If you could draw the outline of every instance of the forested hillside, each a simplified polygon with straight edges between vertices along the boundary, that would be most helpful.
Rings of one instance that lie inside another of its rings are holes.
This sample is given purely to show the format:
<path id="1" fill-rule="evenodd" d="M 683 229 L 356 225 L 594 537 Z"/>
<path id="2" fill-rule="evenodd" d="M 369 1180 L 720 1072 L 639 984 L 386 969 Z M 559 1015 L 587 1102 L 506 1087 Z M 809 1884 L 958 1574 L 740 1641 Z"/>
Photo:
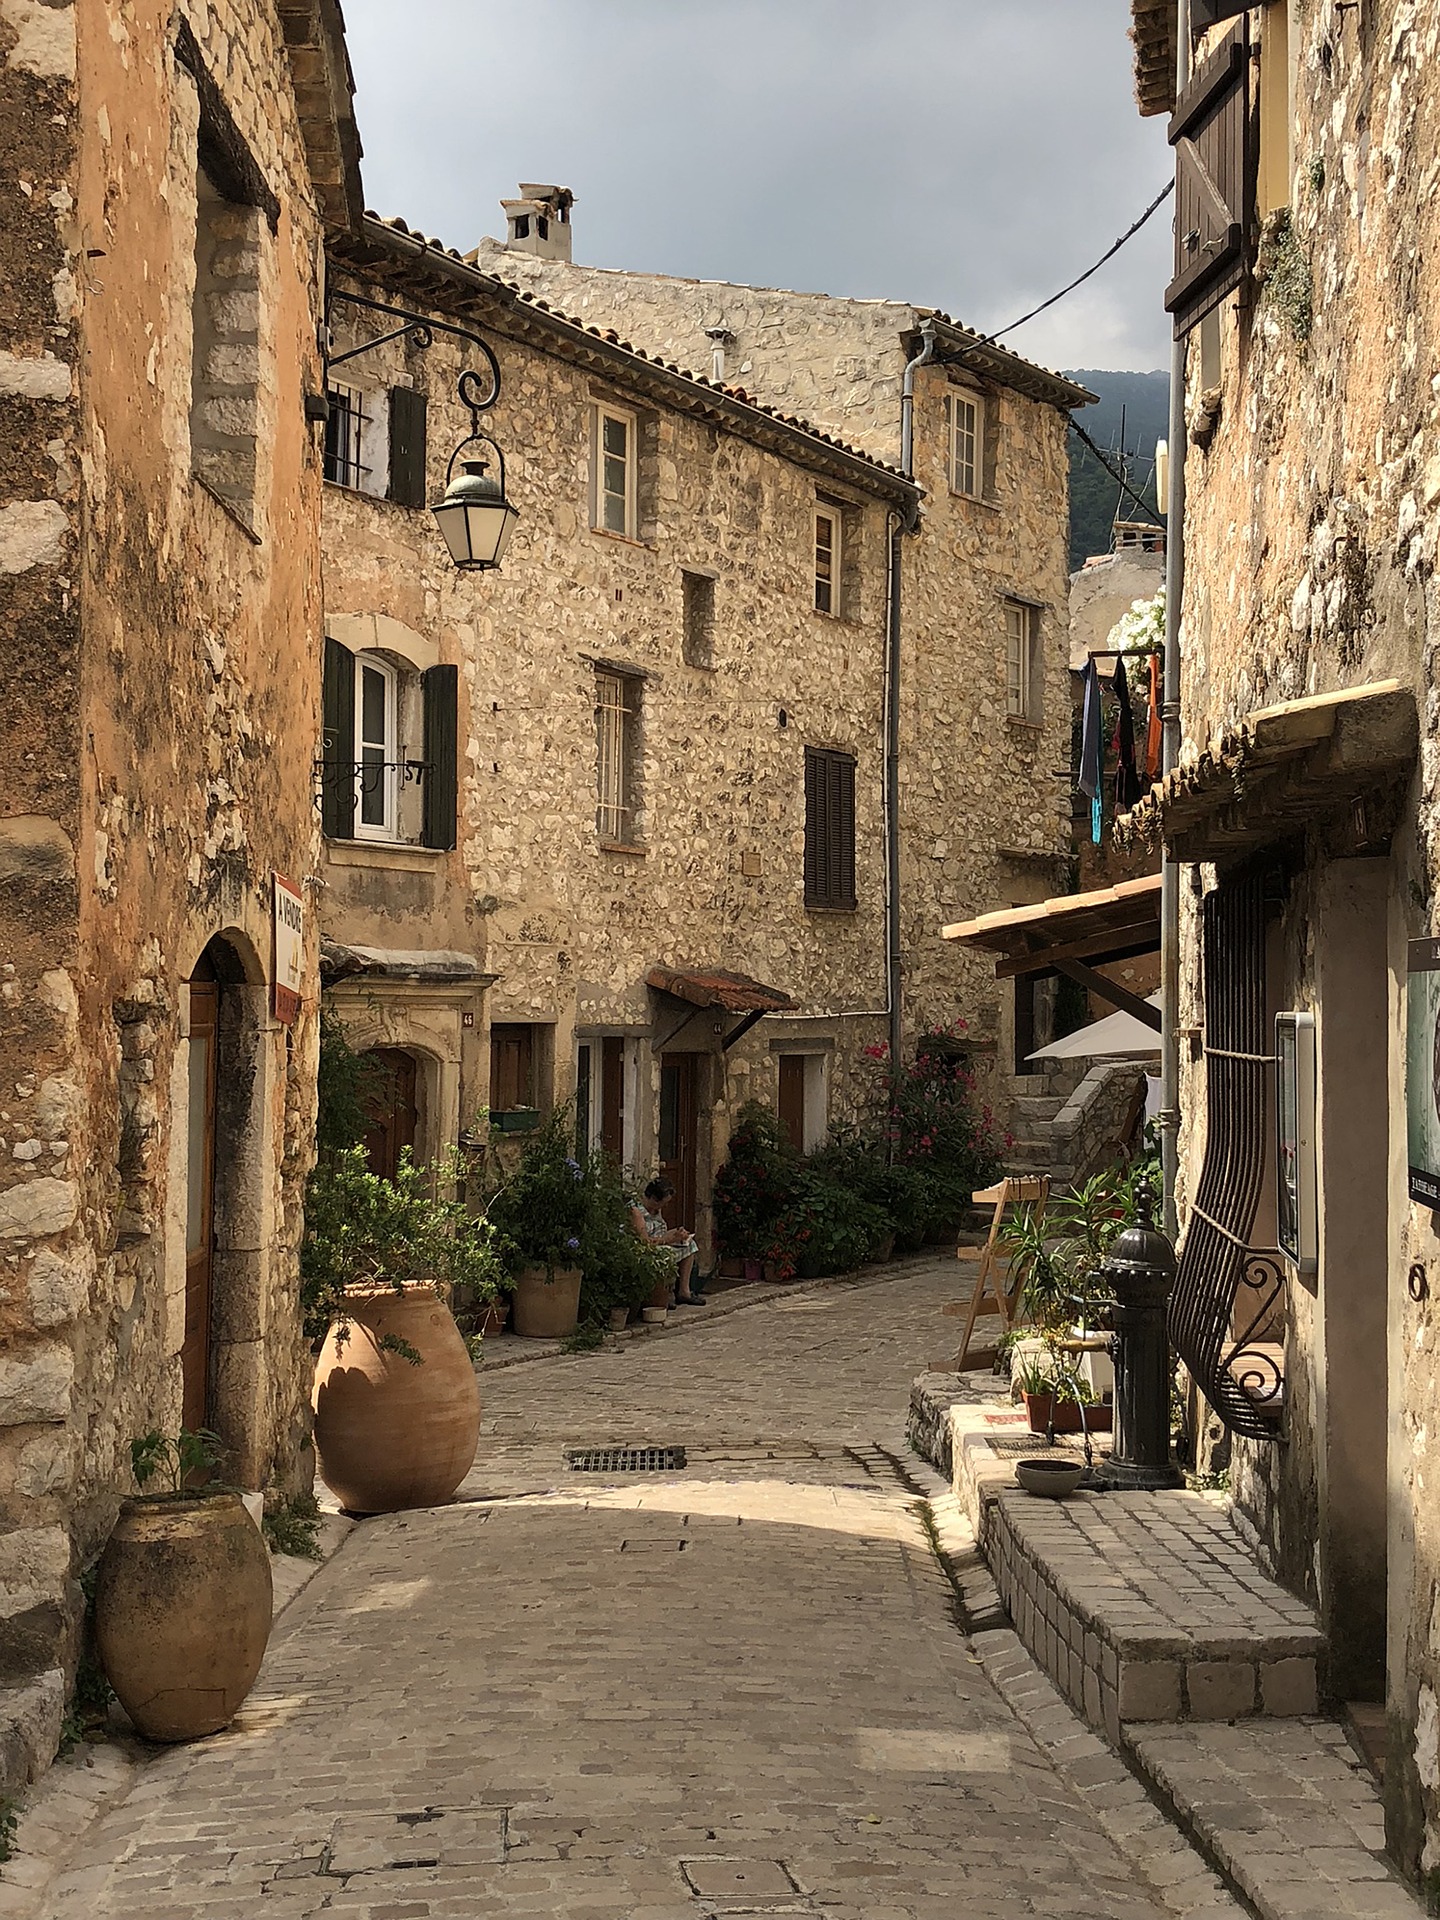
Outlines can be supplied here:
<path id="1" fill-rule="evenodd" d="M 1168 433 L 1169 380 L 1166 371 L 1142 373 L 1096 370 L 1072 370 L 1067 374 L 1098 395 L 1100 404 L 1078 410 L 1078 418 L 1088 435 L 1119 465 L 1121 418 L 1124 409 L 1124 439 L 1130 482 L 1156 512 L 1153 472 L 1154 443 Z M 1074 433 L 1070 437 L 1070 570 L 1080 567 L 1087 557 L 1108 552 L 1120 488 Z M 1121 510 L 1120 518 L 1142 517 L 1133 500 Z"/>

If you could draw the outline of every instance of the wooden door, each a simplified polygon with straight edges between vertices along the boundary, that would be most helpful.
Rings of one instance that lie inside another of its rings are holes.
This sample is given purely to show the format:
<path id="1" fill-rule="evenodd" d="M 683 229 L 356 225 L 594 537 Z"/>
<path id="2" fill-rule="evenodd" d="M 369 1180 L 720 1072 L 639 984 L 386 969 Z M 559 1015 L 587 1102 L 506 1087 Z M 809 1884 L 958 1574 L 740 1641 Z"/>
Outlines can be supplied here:
<path id="1" fill-rule="evenodd" d="M 622 1037 L 606 1036 L 602 1043 L 602 1069 L 600 1123 L 600 1145 L 608 1153 L 619 1159 L 624 1154 L 624 1041 Z"/>
<path id="2" fill-rule="evenodd" d="M 670 1053 L 662 1056 L 660 1100 L 659 1153 L 661 1175 L 676 1189 L 662 1209 L 669 1224 L 694 1230 L 696 1216 L 699 1131 L 700 1084 L 704 1055 L 692 1053 Z"/>
<path id="3" fill-rule="evenodd" d="M 797 1153 L 804 1153 L 806 1143 L 806 1061 L 804 1056 L 781 1055 L 779 1061 L 778 1115 L 782 1129 Z"/>
<path id="4" fill-rule="evenodd" d="M 505 1023 L 491 1027 L 491 1071 L 490 1110 L 497 1113 L 533 1107 L 535 1103 L 534 1044 L 534 1029 L 532 1025 Z"/>
<path id="5" fill-rule="evenodd" d="M 214 1234 L 216 1063 L 220 986 L 209 963 L 203 956 L 190 981 L 190 1031 L 188 1081 L 188 1152 L 185 1317 L 182 1351 L 182 1424 L 193 1431 L 210 1425 L 210 1340 Z"/>
<path id="6" fill-rule="evenodd" d="M 362 1055 L 363 1061 L 375 1069 L 376 1091 L 365 1104 L 371 1123 L 363 1142 L 368 1156 L 370 1171 L 393 1182 L 403 1148 L 415 1146 L 417 1123 L 417 1068 L 414 1056 L 400 1049 L 371 1049 Z"/>

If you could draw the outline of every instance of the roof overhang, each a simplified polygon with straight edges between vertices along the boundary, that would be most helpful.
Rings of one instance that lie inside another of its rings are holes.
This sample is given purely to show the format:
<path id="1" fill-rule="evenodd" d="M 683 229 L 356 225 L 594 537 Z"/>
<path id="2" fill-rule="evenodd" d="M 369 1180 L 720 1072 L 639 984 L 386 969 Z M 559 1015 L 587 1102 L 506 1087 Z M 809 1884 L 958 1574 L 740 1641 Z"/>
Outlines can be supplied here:
<path id="1" fill-rule="evenodd" d="M 1252 714 L 1214 738 L 1203 751 L 1189 755 L 1115 824 L 1120 838 L 1163 839 L 1175 859 L 1184 862 L 1221 862 L 1254 852 L 1333 819 L 1397 785 L 1414 767 L 1418 744 L 1418 721 L 1413 690 L 1395 679 L 1277 705 Z"/>
<path id="2" fill-rule="evenodd" d="M 656 967 L 646 975 L 646 985 L 653 990 L 683 1001 L 699 1009 L 715 1009 L 736 1013 L 784 1011 L 792 1010 L 795 1004 L 790 995 L 741 974 L 717 969 L 698 971 Z"/>
<path id="3" fill-rule="evenodd" d="M 362 151 L 353 105 L 354 85 L 339 0 L 279 0 L 278 8 L 309 172 L 323 221 L 334 231 L 356 228 L 363 212 L 360 166 Z"/>
<path id="4" fill-rule="evenodd" d="M 1134 86 L 1137 105 L 1142 118 L 1171 113 L 1176 102 L 1176 32 L 1178 13 L 1177 0 L 1131 0 L 1132 23 L 1129 32 L 1134 48 Z"/>
<path id="5" fill-rule="evenodd" d="M 920 316 L 935 323 L 939 365 L 957 365 L 1033 399 L 1067 410 L 1098 402 L 1099 397 L 1072 379 L 1028 360 L 936 310 L 919 309 Z"/>
<path id="6" fill-rule="evenodd" d="M 1088 960 L 1092 965 L 1159 949 L 1161 876 L 1155 874 L 1104 889 L 1055 897 L 1032 905 L 1001 910 L 942 928 L 942 938 L 997 954 L 996 976 L 1001 978 L 1054 969 L 1061 960 Z"/>
<path id="7" fill-rule="evenodd" d="M 472 955 L 456 950 L 398 950 L 341 942 L 326 936 L 321 939 L 320 971 L 325 987 L 356 977 L 431 984 L 462 984 L 474 986 L 489 984 L 497 977 L 484 971 Z"/>

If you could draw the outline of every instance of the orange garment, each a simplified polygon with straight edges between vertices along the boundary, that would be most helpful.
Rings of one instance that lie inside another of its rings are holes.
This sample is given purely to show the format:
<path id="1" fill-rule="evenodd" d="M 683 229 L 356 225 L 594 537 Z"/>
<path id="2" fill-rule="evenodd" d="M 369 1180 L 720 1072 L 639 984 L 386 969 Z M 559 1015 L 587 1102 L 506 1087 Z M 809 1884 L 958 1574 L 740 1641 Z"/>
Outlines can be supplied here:
<path id="1" fill-rule="evenodd" d="M 1145 773 L 1152 782 L 1159 778 L 1162 764 L 1161 679 L 1161 659 L 1159 654 L 1152 653 L 1149 662 L 1149 715 L 1145 753 Z"/>

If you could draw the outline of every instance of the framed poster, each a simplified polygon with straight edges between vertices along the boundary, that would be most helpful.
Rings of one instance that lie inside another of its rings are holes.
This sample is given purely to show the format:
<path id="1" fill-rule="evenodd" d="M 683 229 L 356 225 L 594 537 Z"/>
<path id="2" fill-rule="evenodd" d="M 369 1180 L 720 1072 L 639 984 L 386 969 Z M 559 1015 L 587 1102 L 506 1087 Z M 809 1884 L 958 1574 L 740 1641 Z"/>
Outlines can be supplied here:
<path id="1" fill-rule="evenodd" d="M 304 907 L 301 895 L 278 873 L 273 873 L 273 1012 L 276 1019 L 286 1025 L 293 1024 L 301 1011 L 304 967 Z"/>
<path id="2" fill-rule="evenodd" d="M 1429 938 L 1409 941 L 1406 998 L 1406 1088 L 1409 1190 L 1410 1200 L 1440 1210 L 1440 940 Z"/>
<path id="3" fill-rule="evenodd" d="M 1318 1266 L 1318 1236 L 1316 1199 L 1315 1084 L 1315 1021 L 1312 1013 L 1286 1012 L 1276 1015 L 1276 1196 L 1278 1245 L 1302 1276 L 1316 1273 Z"/>

